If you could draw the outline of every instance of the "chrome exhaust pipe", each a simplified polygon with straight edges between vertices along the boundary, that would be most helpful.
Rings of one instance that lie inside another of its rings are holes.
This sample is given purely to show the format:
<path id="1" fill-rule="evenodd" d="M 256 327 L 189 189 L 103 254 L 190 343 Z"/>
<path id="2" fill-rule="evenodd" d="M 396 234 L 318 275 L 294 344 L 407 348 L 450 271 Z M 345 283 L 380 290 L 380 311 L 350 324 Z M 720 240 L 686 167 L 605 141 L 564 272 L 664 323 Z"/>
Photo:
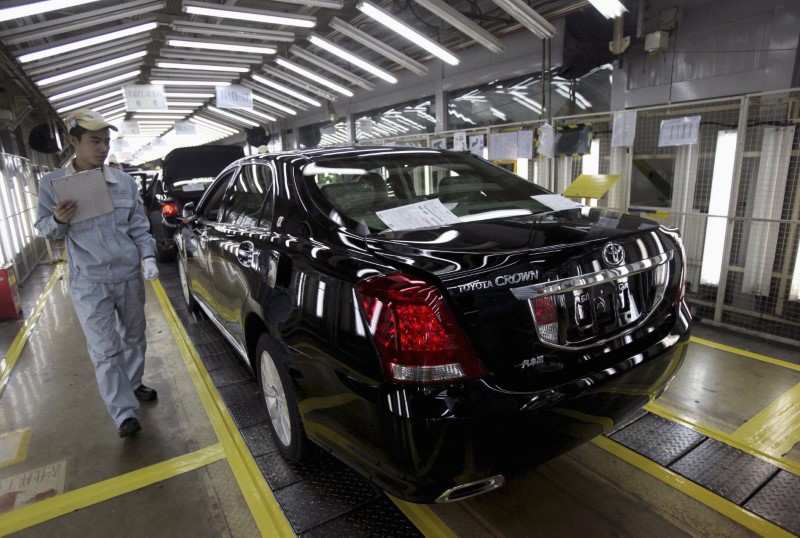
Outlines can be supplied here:
<path id="1" fill-rule="evenodd" d="M 444 503 L 462 500 L 471 497 L 485 493 L 498 488 L 504 485 L 505 479 L 503 475 L 496 475 L 491 477 L 468 483 L 456 486 L 447 490 L 438 497 L 435 501 L 437 503 Z"/>

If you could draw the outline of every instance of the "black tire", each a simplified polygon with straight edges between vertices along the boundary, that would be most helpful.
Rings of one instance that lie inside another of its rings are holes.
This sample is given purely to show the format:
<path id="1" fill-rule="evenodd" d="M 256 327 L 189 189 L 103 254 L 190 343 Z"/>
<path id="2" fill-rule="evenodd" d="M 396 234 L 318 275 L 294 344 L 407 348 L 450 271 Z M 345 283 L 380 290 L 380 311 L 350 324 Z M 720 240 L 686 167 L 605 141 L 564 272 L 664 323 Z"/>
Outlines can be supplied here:
<path id="1" fill-rule="evenodd" d="M 178 271 L 181 284 L 181 289 L 184 301 L 190 313 L 195 313 L 199 311 L 199 306 L 191 293 L 191 287 L 185 267 L 185 262 L 179 257 L 177 260 Z"/>
<path id="2" fill-rule="evenodd" d="M 162 263 L 166 263 L 174 261 L 175 257 L 175 253 L 173 248 L 171 245 L 166 247 L 157 246 L 155 254 L 157 262 Z"/>
<path id="3" fill-rule="evenodd" d="M 265 333 L 259 339 L 256 351 L 256 364 L 263 397 L 269 414 L 269 425 L 278 450 L 288 463 L 298 463 L 307 459 L 311 453 L 311 444 L 305 433 L 298 407 L 293 382 L 289 373 L 290 358 L 277 342 Z"/>

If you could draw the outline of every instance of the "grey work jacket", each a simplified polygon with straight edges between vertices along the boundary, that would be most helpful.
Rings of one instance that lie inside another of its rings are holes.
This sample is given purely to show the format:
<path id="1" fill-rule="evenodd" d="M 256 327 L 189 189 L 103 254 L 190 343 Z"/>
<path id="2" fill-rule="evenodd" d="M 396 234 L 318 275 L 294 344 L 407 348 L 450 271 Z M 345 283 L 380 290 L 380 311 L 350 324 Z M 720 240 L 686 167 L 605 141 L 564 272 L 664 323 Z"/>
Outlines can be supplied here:
<path id="1" fill-rule="evenodd" d="M 47 174 L 40 180 L 36 227 L 45 238 L 54 240 L 66 237 L 66 250 L 71 280 L 80 279 L 93 282 L 116 283 L 135 278 L 141 274 L 141 260 L 145 257 L 154 256 L 155 241 L 149 231 L 149 223 L 134 179 L 122 171 L 104 166 L 103 171 L 115 209 L 113 212 L 73 224 L 56 222 L 53 213 L 57 201 L 50 182 L 54 179 L 75 173 L 72 163 L 65 167 Z"/>

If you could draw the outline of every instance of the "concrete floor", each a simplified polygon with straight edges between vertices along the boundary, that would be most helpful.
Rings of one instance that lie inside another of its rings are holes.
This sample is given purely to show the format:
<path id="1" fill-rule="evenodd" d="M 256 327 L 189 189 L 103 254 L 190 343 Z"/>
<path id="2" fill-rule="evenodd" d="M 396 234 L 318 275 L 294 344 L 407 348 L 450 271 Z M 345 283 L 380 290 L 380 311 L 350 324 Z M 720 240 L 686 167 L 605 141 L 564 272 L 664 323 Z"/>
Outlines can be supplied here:
<path id="1" fill-rule="evenodd" d="M 135 437 L 120 440 L 99 396 L 81 332 L 62 279 L 52 287 L 0 399 L 0 536 L 15 532 L 20 536 L 225 536 L 292 535 L 285 521 L 266 532 L 260 507 L 251 508 L 252 495 L 238 473 L 228 442 L 222 439 L 195 380 L 167 325 L 167 318 L 151 287 L 147 285 L 148 353 L 145 382 L 159 390 L 159 400 L 143 405 L 143 431 Z M 511 478 L 503 489 L 459 503 L 427 507 L 398 503 L 422 534 L 440 536 L 683 536 L 754 536 L 765 532 L 746 517 L 711 506 L 676 485 L 648 473 L 596 443 L 589 443 L 532 471 Z M 657 404 L 685 420 L 735 438 L 738 429 L 761 410 L 800 384 L 800 371 L 746 357 L 725 350 L 693 343 L 684 366 Z M 42 264 L 21 289 L 26 319 L 35 311 L 35 302 L 56 267 Z M 788 363 L 800 364 L 798 349 L 744 341 L 738 343 Z M 0 350 L 5 358 L 25 322 L 0 323 Z M 800 445 L 795 442 L 786 454 L 763 456 L 800 468 Z M 718 331 L 699 328 L 693 333 L 707 339 L 734 341 Z"/>

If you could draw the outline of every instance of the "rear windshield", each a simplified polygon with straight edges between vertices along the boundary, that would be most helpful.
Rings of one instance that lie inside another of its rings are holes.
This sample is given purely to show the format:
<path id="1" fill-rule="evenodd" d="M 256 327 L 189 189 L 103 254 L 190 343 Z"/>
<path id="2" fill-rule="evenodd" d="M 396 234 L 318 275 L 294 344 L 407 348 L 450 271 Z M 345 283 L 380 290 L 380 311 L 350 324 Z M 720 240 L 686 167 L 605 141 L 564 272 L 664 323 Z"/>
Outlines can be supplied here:
<path id="1" fill-rule="evenodd" d="M 374 153 L 317 160 L 302 172 L 318 189 L 333 210 L 327 213 L 333 220 L 362 234 L 377 233 L 389 230 L 419 229 L 463 222 L 528 215 L 560 209 L 559 204 L 576 205 L 506 170 L 466 154 L 445 154 L 412 149 L 407 153 L 374 151 Z"/>

